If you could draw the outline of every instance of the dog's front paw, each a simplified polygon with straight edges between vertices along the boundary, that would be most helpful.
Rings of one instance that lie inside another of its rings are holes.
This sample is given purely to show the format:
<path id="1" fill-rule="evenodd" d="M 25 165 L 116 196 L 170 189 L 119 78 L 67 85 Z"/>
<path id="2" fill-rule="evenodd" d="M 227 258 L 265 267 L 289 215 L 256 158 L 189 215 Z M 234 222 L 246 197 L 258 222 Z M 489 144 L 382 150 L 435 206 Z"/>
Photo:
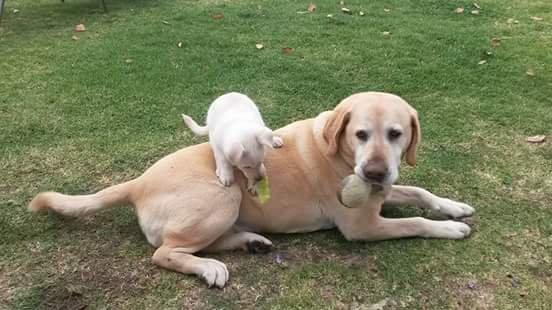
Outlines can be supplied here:
<path id="1" fill-rule="evenodd" d="M 464 223 L 451 220 L 445 221 L 434 221 L 429 230 L 426 232 L 425 237 L 441 238 L 450 239 L 462 239 L 467 237 L 471 234 L 471 230 L 470 226 Z"/>
<path id="2" fill-rule="evenodd" d="M 233 173 L 229 173 L 224 170 L 220 169 L 222 170 L 217 169 L 216 174 L 218 178 L 220 183 L 225 186 L 229 186 L 234 182 L 234 178 Z"/>
<path id="3" fill-rule="evenodd" d="M 434 205 L 432 209 L 441 213 L 449 216 L 453 218 L 459 218 L 463 217 L 472 216 L 475 212 L 474 208 L 464 203 L 454 201 L 450 199 L 444 198 L 438 198 Z"/>
<path id="4" fill-rule="evenodd" d="M 282 138 L 278 136 L 274 136 L 273 138 L 273 142 L 272 144 L 274 148 L 280 148 L 282 147 L 284 143 Z"/>

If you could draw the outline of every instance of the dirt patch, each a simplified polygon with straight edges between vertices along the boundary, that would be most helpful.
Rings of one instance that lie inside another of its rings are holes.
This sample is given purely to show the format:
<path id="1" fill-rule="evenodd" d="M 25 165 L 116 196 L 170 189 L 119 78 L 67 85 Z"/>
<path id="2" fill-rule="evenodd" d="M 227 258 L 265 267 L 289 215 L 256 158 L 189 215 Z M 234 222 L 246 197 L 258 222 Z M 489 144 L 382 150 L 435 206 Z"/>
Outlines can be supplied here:
<path id="1" fill-rule="evenodd" d="M 495 296 L 495 292 L 497 288 L 497 284 L 493 281 L 489 280 L 484 281 L 472 280 L 465 280 L 451 279 L 445 283 L 449 293 L 451 296 L 451 300 L 450 307 L 454 309 L 478 309 L 482 310 L 491 309 L 496 309 Z"/>
<path id="2" fill-rule="evenodd" d="M 42 290 L 41 295 L 41 300 L 38 309 L 75 310 L 85 309 L 88 305 L 88 304 L 83 295 L 84 293 L 84 288 L 82 287 L 60 284 L 49 286 Z"/>

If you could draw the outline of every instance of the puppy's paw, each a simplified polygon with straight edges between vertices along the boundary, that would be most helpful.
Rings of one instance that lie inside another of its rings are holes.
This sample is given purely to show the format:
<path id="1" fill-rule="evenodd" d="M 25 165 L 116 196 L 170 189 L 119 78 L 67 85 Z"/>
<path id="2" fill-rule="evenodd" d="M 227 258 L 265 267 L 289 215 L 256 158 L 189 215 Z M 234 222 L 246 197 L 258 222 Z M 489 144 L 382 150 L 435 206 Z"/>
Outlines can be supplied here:
<path id="1" fill-rule="evenodd" d="M 257 196 L 257 188 L 256 184 L 254 185 L 248 186 L 248 188 L 247 189 L 250 194 L 254 196 Z"/>
<path id="2" fill-rule="evenodd" d="M 272 144 L 274 148 L 280 148 L 282 147 L 284 143 L 282 138 L 278 136 L 274 136 L 273 139 L 273 140 Z"/>
<path id="3" fill-rule="evenodd" d="M 216 173 L 220 183 L 225 186 L 229 186 L 234 182 L 234 178 L 233 173 L 227 173 L 226 171 L 217 169 L 217 171 Z"/>

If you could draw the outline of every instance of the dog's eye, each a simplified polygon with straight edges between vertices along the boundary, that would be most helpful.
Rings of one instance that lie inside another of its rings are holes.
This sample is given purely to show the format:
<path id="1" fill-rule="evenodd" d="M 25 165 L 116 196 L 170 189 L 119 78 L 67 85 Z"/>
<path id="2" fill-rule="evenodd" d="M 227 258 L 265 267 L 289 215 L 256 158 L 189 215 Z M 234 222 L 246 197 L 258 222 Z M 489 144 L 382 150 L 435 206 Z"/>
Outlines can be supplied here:
<path id="1" fill-rule="evenodd" d="M 355 134 L 358 139 L 362 141 L 366 141 L 368 138 L 368 133 L 364 130 L 358 130 Z"/>
<path id="2" fill-rule="evenodd" d="M 399 138 L 402 134 L 402 132 L 398 130 L 394 129 L 390 129 L 388 133 L 389 140 L 395 140 Z"/>

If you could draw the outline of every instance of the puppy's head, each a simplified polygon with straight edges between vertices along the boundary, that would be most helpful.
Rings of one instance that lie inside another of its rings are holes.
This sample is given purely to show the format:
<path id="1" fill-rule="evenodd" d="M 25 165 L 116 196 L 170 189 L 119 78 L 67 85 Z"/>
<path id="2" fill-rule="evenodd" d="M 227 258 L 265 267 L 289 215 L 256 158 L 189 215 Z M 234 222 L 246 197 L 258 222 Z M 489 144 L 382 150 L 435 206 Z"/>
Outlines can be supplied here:
<path id="1" fill-rule="evenodd" d="M 254 130 L 250 130 L 242 135 L 240 143 L 232 145 L 229 154 L 231 163 L 243 172 L 247 178 L 258 181 L 266 176 L 266 169 L 263 163 L 265 155 L 265 148 L 273 148 L 273 131 L 265 127 L 261 127 Z"/>
<path id="2" fill-rule="evenodd" d="M 398 179 L 400 161 L 403 156 L 409 165 L 415 166 L 417 147 L 421 138 L 420 126 L 416 110 L 400 97 L 386 93 L 368 92 L 353 95 L 345 99 L 336 107 L 323 128 L 323 135 L 328 145 L 328 155 L 334 156 L 340 154 L 354 169 L 354 173 L 367 182 L 385 185 L 392 184 Z"/>

